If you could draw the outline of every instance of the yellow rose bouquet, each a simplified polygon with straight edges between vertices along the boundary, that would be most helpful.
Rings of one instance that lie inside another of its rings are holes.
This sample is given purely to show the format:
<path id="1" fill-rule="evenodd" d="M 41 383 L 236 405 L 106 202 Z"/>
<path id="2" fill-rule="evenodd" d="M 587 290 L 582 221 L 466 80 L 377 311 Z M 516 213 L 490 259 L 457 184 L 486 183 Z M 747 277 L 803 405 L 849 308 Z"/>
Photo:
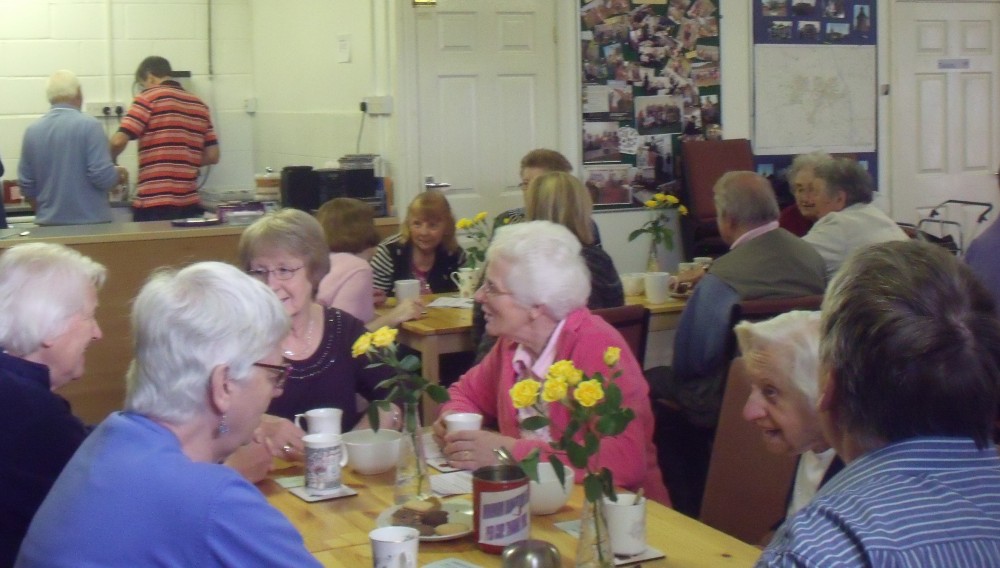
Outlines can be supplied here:
<path id="1" fill-rule="evenodd" d="M 485 254 L 492 235 L 492 229 L 487 212 L 483 211 L 476 214 L 472 219 L 462 218 L 456 222 L 456 228 L 460 236 L 470 243 L 465 249 L 466 255 L 466 262 L 465 266 L 474 269 L 482 265 L 485 260 Z"/>
<path id="2" fill-rule="evenodd" d="M 437 403 L 444 403 L 450 398 L 446 389 L 420 375 L 421 363 L 416 355 L 408 354 L 400 359 L 397 350 L 396 337 L 399 330 L 383 327 L 375 331 L 362 334 L 353 345 L 351 354 L 355 357 L 367 356 L 371 362 L 369 367 L 387 365 L 396 371 L 393 376 L 380 382 L 376 388 L 388 390 L 385 399 L 374 401 L 368 407 L 367 414 L 370 424 L 375 431 L 379 430 L 380 411 L 391 411 L 391 403 L 402 403 L 403 409 L 402 423 L 403 439 L 397 464 L 395 487 L 395 499 L 398 504 L 413 498 L 420 498 L 430 495 L 430 491 L 423 453 L 422 436 L 419 413 L 419 403 L 424 392 Z"/>
<path id="3" fill-rule="evenodd" d="M 533 407 L 539 414 L 521 421 L 521 427 L 527 430 L 537 430 L 549 425 L 550 421 L 543 405 L 560 404 L 569 411 L 569 422 L 559 437 L 550 443 L 557 453 L 565 455 L 572 466 L 586 472 L 583 484 L 587 500 L 594 503 L 606 495 L 612 500 L 616 499 L 612 474 L 606 467 L 594 468 L 602 437 L 620 435 L 635 417 L 635 413 L 629 408 L 622 406 L 622 392 L 614 381 L 622 374 L 617 367 L 620 356 L 620 347 L 608 347 L 604 354 L 604 362 L 610 370 L 608 374 L 597 372 L 589 376 L 579 369 L 570 360 L 560 360 L 550 366 L 543 383 L 532 378 L 521 379 L 509 391 L 514 406 L 519 409 Z M 521 461 L 521 465 L 532 479 L 537 479 L 538 452 L 534 451 Z M 561 482 L 565 476 L 564 463 L 554 454 L 548 458 Z"/>
<path id="4" fill-rule="evenodd" d="M 664 218 L 657 210 L 672 209 L 677 209 L 681 215 L 688 215 L 688 210 L 673 194 L 655 193 L 652 198 L 644 203 L 647 210 L 653 211 L 653 218 L 647 221 L 637 229 L 631 232 L 628 237 L 629 243 L 643 234 L 651 235 L 654 245 L 661 245 L 672 251 L 673 247 L 673 232 L 667 225 Z"/>

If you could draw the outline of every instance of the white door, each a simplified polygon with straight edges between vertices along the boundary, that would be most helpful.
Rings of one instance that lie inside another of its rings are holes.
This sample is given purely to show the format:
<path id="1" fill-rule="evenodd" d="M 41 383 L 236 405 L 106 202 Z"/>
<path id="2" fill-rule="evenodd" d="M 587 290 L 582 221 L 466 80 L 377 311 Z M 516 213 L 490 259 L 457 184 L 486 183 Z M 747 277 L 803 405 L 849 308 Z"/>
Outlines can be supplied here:
<path id="1" fill-rule="evenodd" d="M 416 26 L 418 99 L 418 163 L 421 176 L 433 176 L 436 181 L 452 184 L 446 193 L 457 217 L 469 217 L 482 210 L 494 215 L 523 204 L 518 168 L 521 156 L 536 147 L 555 148 L 558 143 L 556 85 L 555 3 L 550 0 L 439 0 L 435 8 L 419 8 L 415 14 Z"/>
<path id="2" fill-rule="evenodd" d="M 931 207 L 950 199 L 998 202 L 997 180 L 994 175 L 1000 162 L 1000 139 L 997 126 L 1000 58 L 1000 3 L 952 2 L 920 3 L 899 1 L 894 4 L 892 21 L 891 60 L 893 65 L 891 98 L 892 134 L 891 214 L 898 221 L 915 222 L 927 216 Z M 964 226 L 966 241 L 982 228 L 973 219 L 983 209 L 952 207 L 945 215 Z"/>

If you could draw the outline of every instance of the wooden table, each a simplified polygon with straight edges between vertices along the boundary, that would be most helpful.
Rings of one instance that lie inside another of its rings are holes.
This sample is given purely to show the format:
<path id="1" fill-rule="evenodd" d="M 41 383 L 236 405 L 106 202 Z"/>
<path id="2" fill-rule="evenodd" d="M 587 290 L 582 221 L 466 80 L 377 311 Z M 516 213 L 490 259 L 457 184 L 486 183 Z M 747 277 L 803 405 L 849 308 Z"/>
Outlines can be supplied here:
<path id="1" fill-rule="evenodd" d="M 649 332 L 655 331 L 674 330 L 678 327 L 681 312 L 686 304 L 686 299 L 669 297 L 665 303 L 659 304 L 650 303 L 646 298 L 644 294 L 633 296 L 626 296 L 625 301 L 626 305 L 631 305 L 640 304 L 645 306 L 651 313 Z"/>
<path id="2" fill-rule="evenodd" d="M 360 476 L 349 470 L 344 472 L 344 481 L 360 495 L 308 504 L 269 479 L 258 485 L 271 504 L 284 513 L 303 536 L 306 547 L 324 566 L 350 568 L 371 565 L 371 551 L 367 533 L 375 528 L 378 515 L 392 504 L 394 471 L 372 476 Z M 664 552 L 667 558 L 641 563 L 645 566 L 662 567 L 723 567 L 752 566 L 760 553 L 758 549 L 672 510 L 650 501 L 647 510 L 647 538 L 650 545 Z M 579 519 L 583 496 L 582 485 L 576 485 L 568 504 L 553 515 L 532 517 L 531 537 L 548 541 L 560 549 L 564 567 L 573 567 L 577 539 L 553 525 L 557 522 Z M 422 565 L 447 558 L 458 558 L 483 567 L 500 566 L 500 557 L 482 552 L 476 547 L 474 536 L 470 535 L 456 540 L 421 543 L 418 564 Z M 302 472 L 300 466 L 278 471 L 278 475 L 290 475 Z M 465 499 L 471 503 L 471 495 L 450 497 L 448 501 Z"/>

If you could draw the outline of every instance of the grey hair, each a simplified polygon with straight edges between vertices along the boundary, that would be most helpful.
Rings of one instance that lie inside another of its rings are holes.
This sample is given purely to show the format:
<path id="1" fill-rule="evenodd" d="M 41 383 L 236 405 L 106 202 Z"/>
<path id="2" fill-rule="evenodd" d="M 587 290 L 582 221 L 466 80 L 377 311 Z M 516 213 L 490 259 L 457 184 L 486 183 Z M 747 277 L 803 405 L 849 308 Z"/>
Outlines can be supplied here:
<path id="1" fill-rule="evenodd" d="M 544 305 L 554 319 L 561 320 L 574 310 L 586 306 L 590 291 L 590 274 L 581 254 L 581 243 L 566 227 L 552 222 L 539 220 L 505 226 L 498 230 L 486 254 L 487 263 L 502 257 L 511 267 L 504 284 L 519 303 L 527 306 Z"/>
<path id="2" fill-rule="evenodd" d="M 818 151 L 814 152 L 797 155 L 793 160 L 787 171 L 786 179 L 790 183 L 799 172 L 805 169 L 810 169 L 814 170 L 819 165 L 834 158 L 826 152 Z"/>
<path id="3" fill-rule="evenodd" d="M 713 198 L 717 214 L 721 218 L 729 219 L 744 228 L 754 228 L 779 219 L 779 209 L 772 186 L 768 180 L 755 172 L 745 171 L 732 171 L 722 175 L 713 187 Z"/>
<path id="4" fill-rule="evenodd" d="M 71 317 L 83 311 L 89 286 L 100 289 L 105 282 L 106 268 L 90 258 L 64 245 L 38 242 L 15 245 L 0 256 L 0 348 L 15 356 L 26 356 L 38 350 L 45 339 L 57 336 L 65 330 Z"/>
<path id="5" fill-rule="evenodd" d="M 869 173 L 857 161 L 847 158 L 834 158 L 816 165 L 814 169 L 814 177 L 826 181 L 826 193 L 829 198 L 836 198 L 837 193 L 841 191 L 845 193 L 845 207 L 858 203 L 870 203 L 873 199 L 874 183 Z"/>
<path id="6" fill-rule="evenodd" d="M 65 102 L 73 100 L 77 95 L 81 93 L 81 86 L 76 74 L 68 70 L 60 70 L 53 73 L 49 78 L 47 82 L 46 91 L 47 100 L 52 104 L 60 102 Z"/>
<path id="7" fill-rule="evenodd" d="M 329 254 L 323 229 L 318 220 L 306 212 L 291 208 L 284 208 L 268 214 L 256 221 L 244 230 L 239 241 L 239 255 L 241 264 L 245 270 L 249 270 L 255 257 L 277 251 L 288 253 L 304 261 L 309 279 L 315 289 L 330 270 Z"/>
<path id="8" fill-rule="evenodd" d="M 741 354 L 748 365 L 763 367 L 770 373 L 784 378 L 787 384 L 804 395 L 809 404 L 814 405 L 818 398 L 819 354 L 819 333 L 820 311 L 792 311 L 761 322 L 744 321 L 736 325 L 734 329 Z"/>
<path id="9" fill-rule="evenodd" d="M 1000 326 L 993 298 L 965 265 L 939 246 L 913 240 L 880 243 L 859 250 L 846 261 L 829 285 L 822 308 L 820 361 L 833 375 L 834 416 L 842 430 L 853 435 L 865 449 L 918 436 L 956 436 L 973 438 L 981 449 L 989 445 L 1000 388 Z"/>
<path id="10" fill-rule="evenodd" d="M 289 319 L 276 296 L 267 286 L 228 264 L 217 262 L 200 262 L 179 270 L 163 269 L 153 274 L 135 299 L 132 315 L 134 342 L 134 358 L 127 373 L 125 409 L 162 421 L 179 424 L 190 420 L 207 408 L 210 375 L 218 365 L 227 366 L 229 378 L 238 381 L 247 380 L 253 363 L 264 358 L 278 346 L 289 330 Z"/>

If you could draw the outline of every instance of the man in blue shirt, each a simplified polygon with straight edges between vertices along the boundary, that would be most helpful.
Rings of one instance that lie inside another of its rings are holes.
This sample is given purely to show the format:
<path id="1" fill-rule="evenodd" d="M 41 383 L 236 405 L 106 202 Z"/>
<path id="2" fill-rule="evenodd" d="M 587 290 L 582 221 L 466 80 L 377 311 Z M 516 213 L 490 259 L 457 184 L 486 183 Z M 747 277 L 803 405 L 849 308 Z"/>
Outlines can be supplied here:
<path id="1" fill-rule="evenodd" d="M 824 435 L 847 464 L 803 509 L 784 524 L 758 562 L 758 566 L 1000 566 L 1000 458 L 990 439 L 1000 390 L 1000 324 L 992 297 L 965 266 L 941 247 L 916 241 L 880 243 L 860 250 L 844 264 L 832 281 L 823 305 L 819 412 Z"/>
<path id="2" fill-rule="evenodd" d="M 49 79 L 45 92 L 51 105 L 50 111 L 28 128 L 24 136 L 18 174 L 21 191 L 36 210 L 36 223 L 43 225 L 61 225 L 111 222 L 112 216 L 108 194 L 115 185 L 128 180 L 127 169 L 113 165 L 104 130 L 96 119 L 81 113 L 82 93 L 79 81 L 73 72 L 63 70 L 55 72 Z"/>

